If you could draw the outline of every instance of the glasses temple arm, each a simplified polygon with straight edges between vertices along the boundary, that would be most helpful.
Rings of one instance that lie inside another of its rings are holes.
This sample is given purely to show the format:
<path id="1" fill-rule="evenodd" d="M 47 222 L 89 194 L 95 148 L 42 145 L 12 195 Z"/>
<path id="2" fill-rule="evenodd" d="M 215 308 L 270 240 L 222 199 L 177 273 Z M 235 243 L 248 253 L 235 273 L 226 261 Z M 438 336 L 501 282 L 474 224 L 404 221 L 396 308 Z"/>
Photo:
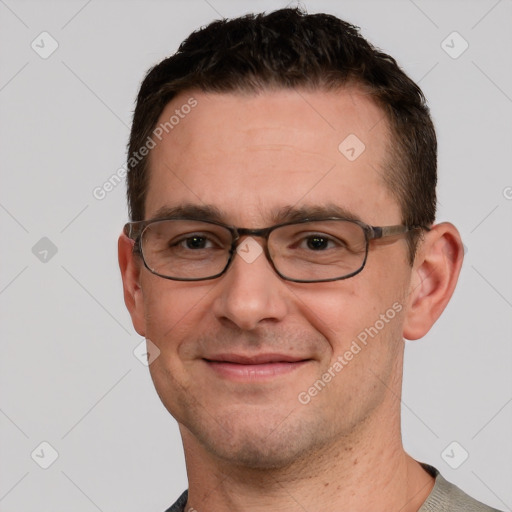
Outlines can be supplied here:
<path id="1" fill-rule="evenodd" d="M 392 226 L 388 226 L 380 227 L 371 226 L 372 230 L 370 238 L 375 239 L 398 235 L 407 233 L 414 230 L 423 229 L 428 231 L 431 229 L 426 226 L 413 226 L 397 225 Z"/>

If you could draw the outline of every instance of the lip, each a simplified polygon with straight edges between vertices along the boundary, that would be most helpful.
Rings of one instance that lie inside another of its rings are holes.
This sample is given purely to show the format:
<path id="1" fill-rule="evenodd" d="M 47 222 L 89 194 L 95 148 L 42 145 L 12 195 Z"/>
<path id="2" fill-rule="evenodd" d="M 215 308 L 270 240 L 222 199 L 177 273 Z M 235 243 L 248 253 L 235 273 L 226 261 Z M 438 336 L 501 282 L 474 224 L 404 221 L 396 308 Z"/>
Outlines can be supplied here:
<path id="1" fill-rule="evenodd" d="M 219 354 L 206 357 L 204 359 L 210 362 L 221 362 L 234 363 L 244 365 L 257 365 L 271 363 L 277 363 L 281 362 L 292 363 L 303 361 L 309 358 L 294 357 L 290 355 L 275 353 L 267 353 L 252 355 L 246 355 L 229 353 L 227 354 Z"/>
<path id="2" fill-rule="evenodd" d="M 276 354 L 261 354 L 249 356 L 237 354 L 220 354 L 203 358 L 207 365 L 221 377 L 241 382 L 246 381 L 251 381 L 268 380 L 273 378 L 291 373 L 309 362 L 311 359 L 290 356 L 283 354 Z"/>

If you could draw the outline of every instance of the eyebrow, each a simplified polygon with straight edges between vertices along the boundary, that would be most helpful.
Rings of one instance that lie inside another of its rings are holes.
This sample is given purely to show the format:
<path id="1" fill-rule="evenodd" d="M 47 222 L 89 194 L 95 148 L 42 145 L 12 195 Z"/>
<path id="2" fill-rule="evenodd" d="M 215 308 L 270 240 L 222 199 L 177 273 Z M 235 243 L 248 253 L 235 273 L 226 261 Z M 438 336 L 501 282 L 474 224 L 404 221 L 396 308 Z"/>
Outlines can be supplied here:
<path id="1" fill-rule="evenodd" d="M 324 205 L 305 205 L 300 207 L 294 206 L 289 206 L 283 207 L 273 213 L 272 220 L 277 223 L 298 221 L 308 218 L 318 218 L 337 217 L 349 220 L 354 220 L 361 221 L 360 217 L 353 212 L 341 206 L 332 203 L 328 203 Z"/>
<path id="2" fill-rule="evenodd" d="M 267 215 L 270 223 L 277 224 L 298 221 L 310 218 L 322 218 L 335 217 L 359 221 L 362 219 L 353 212 L 341 206 L 330 203 L 323 205 L 306 205 L 299 207 L 293 205 L 281 207 L 270 211 Z M 173 206 L 164 206 L 158 209 L 151 219 L 156 220 L 177 217 L 226 223 L 227 214 L 224 211 L 213 205 L 201 205 L 190 203 L 186 203 Z"/>
<path id="3" fill-rule="evenodd" d="M 150 218 L 156 220 L 177 217 L 181 217 L 200 220 L 209 220 L 217 222 L 223 222 L 224 215 L 220 209 L 212 205 L 198 205 L 190 203 L 186 203 L 174 206 L 164 206 L 158 209 L 156 213 Z"/>

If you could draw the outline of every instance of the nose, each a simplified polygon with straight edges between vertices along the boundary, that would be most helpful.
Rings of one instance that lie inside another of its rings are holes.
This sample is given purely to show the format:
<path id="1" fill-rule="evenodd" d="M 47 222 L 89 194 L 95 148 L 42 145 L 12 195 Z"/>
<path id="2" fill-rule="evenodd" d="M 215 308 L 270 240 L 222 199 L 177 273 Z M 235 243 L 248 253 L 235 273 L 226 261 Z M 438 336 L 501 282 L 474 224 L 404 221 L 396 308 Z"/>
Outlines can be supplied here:
<path id="1" fill-rule="evenodd" d="M 288 312 L 288 290 L 282 279 L 277 275 L 266 257 L 260 244 L 253 237 L 241 239 L 230 267 L 224 275 L 219 278 L 221 280 L 215 290 L 216 295 L 213 304 L 213 313 L 220 321 L 231 323 L 244 330 L 253 330 L 264 322 L 276 322 L 282 320 Z"/>

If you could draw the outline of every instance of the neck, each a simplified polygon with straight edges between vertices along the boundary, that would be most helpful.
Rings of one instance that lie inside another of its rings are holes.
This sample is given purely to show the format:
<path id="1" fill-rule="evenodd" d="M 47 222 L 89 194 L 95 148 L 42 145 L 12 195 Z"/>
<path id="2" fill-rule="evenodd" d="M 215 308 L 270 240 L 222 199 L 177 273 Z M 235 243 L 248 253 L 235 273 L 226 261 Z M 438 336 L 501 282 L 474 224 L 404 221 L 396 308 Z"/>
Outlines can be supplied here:
<path id="1" fill-rule="evenodd" d="M 383 415 L 377 413 L 348 438 L 343 436 L 336 442 L 285 468 L 265 470 L 242 467 L 218 459 L 205 450 L 185 427 L 181 426 L 186 457 L 189 482 L 189 500 L 185 510 L 228 512 L 248 511 L 257 512 L 271 510 L 291 512 L 309 510 L 364 512 L 380 512 L 384 510 L 399 510 L 403 512 L 417 512 L 433 487 L 434 479 L 415 461 L 405 453 L 401 442 L 400 429 L 399 398 L 395 397 L 394 417 L 384 413 L 391 404 L 382 404 Z"/>

